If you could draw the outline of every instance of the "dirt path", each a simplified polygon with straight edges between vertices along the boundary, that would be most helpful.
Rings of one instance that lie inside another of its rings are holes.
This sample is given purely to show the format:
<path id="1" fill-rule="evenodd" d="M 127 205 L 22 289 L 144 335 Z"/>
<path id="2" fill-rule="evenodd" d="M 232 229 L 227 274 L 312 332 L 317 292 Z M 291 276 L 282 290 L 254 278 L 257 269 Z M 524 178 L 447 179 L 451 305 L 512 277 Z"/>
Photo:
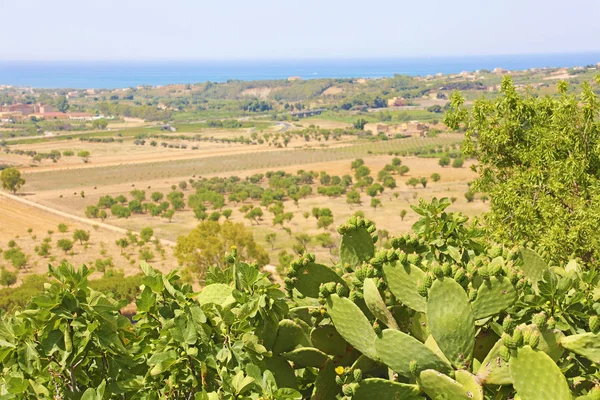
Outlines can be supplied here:
<path id="1" fill-rule="evenodd" d="M 0 197 L 4 197 L 18 202 L 53 214 L 74 221 L 92 226 L 96 225 L 105 229 L 121 234 L 127 234 L 128 230 L 104 223 L 81 217 L 45 206 L 30 200 L 14 195 L 3 192 L 0 191 Z M 176 243 L 172 241 L 164 239 L 160 239 L 161 244 L 164 245 L 174 247 Z M 137 234 L 139 232 L 133 232 Z"/>

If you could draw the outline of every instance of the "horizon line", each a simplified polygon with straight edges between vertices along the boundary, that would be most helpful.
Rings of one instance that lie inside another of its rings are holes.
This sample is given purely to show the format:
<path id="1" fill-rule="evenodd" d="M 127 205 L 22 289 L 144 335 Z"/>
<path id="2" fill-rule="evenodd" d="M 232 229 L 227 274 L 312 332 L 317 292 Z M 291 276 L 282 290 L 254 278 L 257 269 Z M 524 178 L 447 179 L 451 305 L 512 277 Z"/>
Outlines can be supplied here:
<path id="1" fill-rule="evenodd" d="M 299 57 L 261 58 L 248 58 L 244 57 L 236 58 L 180 58 L 176 57 L 150 58 L 141 57 L 135 58 L 73 58 L 29 59 L 0 59 L 0 63 L 41 63 L 45 62 L 52 63 L 91 62 L 103 62 L 107 63 L 116 62 L 206 62 L 280 62 L 317 61 L 365 61 L 372 60 L 376 61 L 397 60 L 438 59 L 502 57 L 552 56 L 589 55 L 600 55 L 600 50 L 591 50 L 587 51 L 542 52 L 497 53 L 477 54 L 438 54 L 406 55 L 352 56 L 311 56 Z"/>

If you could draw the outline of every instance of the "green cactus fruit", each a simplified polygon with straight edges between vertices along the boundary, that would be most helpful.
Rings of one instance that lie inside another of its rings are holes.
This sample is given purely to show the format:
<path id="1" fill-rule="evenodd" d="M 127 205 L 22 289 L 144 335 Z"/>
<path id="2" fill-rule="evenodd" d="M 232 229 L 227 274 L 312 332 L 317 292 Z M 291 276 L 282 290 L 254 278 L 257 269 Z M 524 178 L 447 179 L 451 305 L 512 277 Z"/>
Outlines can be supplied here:
<path id="1" fill-rule="evenodd" d="M 505 361 L 500 352 L 507 352 L 503 348 L 509 350 L 503 344 L 501 339 L 499 339 L 482 362 L 481 365 L 477 371 L 477 377 L 482 384 L 503 385 L 508 385 L 512 384 L 509 368 L 509 361 Z"/>
<path id="2" fill-rule="evenodd" d="M 460 383 L 445 375 L 435 370 L 429 369 L 421 372 L 418 380 L 419 386 L 430 398 L 434 399 L 443 398 L 455 400 L 473 400 L 473 393 Z"/>
<path id="3" fill-rule="evenodd" d="M 359 369 L 354 369 L 353 372 L 353 377 L 355 382 L 359 383 L 362 379 L 362 371 Z"/>
<path id="4" fill-rule="evenodd" d="M 540 312 L 542 313 L 535 314 L 532 319 L 532 323 L 536 325 L 540 330 L 544 330 L 547 324 L 547 316 L 544 312 Z"/>
<path id="5" fill-rule="evenodd" d="M 355 277 L 359 279 L 361 281 L 365 279 L 366 277 L 366 271 L 364 268 L 360 267 L 361 268 L 357 268 L 355 272 Z"/>
<path id="6" fill-rule="evenodd" d="M 373 329 L 378 337 L 381 334 L 382 330 L 382 329 L 380 325 L 377 321 L 375 321 L 372 326 L 373 326 Z"/>
<path id="7" fill-rule="evenodd" d="M 533 330 L 529 329 L 524 329 L 520 330 L 523 332 L 523 343 L 526 344 L 530 344 L 531 347 L 534 348 L 536 347 L 531 345 L 530 340 L 533 333 Z M 539 341 L 539 338 L 538 339 Z"/>
<path id="8" fill-rule="evenodd" d="M 504 345 L 506 347 L 510 349 L 515 349 L 516 348 L 516 344 L 513 338 L 509 334 L 505 333 L 503 333 L 501 337 L 502 342 Z"/>
<path id="9" fill-rule="evenodd" d="M 473 312 L 476 319 L 481 319 L 498 314 L 513 305 L 517 298 L 517 293 L 514 287 L 507 278 L 500 276 L 495 277 L 490 277 L 489 280 L 484 280 L 477 290 L 477 296 L 476 300 L 472 302 Z"/>
<path id="10" fill-rule="evenodd" d="M 313 367 L 320 368 L 324 367 L 329 358 L 326 354 L 315 348 L 307 347 L 302 347 L 292 351 L 281 354 L 284 358 L 294 363 L 294 367 L 298 368 Z"/>
<path id="11" fill-rule="evenodd" d="M 368 278 L 372 278 L 376 277 L 376 271 L 374 267 L 370 265 L 366 267 L 366 275 Z"/>
<path id="12" fill-rule="evenodd" d="M 336 293 L 327 298 L 327 311 L 333 322 L 336 329 L 343 338 L 355 348 L 363 354 L 372 359 L 377 361 L 377 353 L 375 349 L 374 343 L 377 336 L 372 327 L 370 322 L 364 315 L 358 306 L 348 299 L 339 297 Z"/>
<path id="13" fill-rule="evenodd" d="M 540 337 L 539 333 L 535 332 L 533 332 L 533 333 L 529 335 L 527 342 L 532 349 L 536 349 L 538 346 L 540 342 Z"/>
<path id="14" fill-rule="evenodd" d="M 537 291 L 538 283 L 542 278 L 544 273 L 548 268 L 547 263 L 541 258 L 539 254 L 532 250 L 524 248 L 525 249 L 521 249 L 521 256 L 523 261 L 522 270 L 525 277 L 532 285 Z"/>
<path id="15" fill-rule="evenodd" d="M 412 253 L 414 254 L 408 254 L 407 257 L 407 262 L 414 265 L 418 264 L 420 260 L 420 256 L 416 254 Z"/>
<path id="16" fill-rule="evenodd" d="M 387 308 L 373 279 L 368 278 L 364 280 L 363 289 L 363 294 L 366 306 L 373 315 L 376 318 L 390 328 L 399 329 L 395 320 L 391 313 Z"/>
<path id="17" fill-rule="evenodd" d="M 511 333 L 514 328 L 515 324 L 515 323 L 511 316 L 509 315 L 507 315 L 504 319 L 502 324 L 503 332 L 507 333 Z"/>
<path id="18" fill-rule="evenodd" d="M 387 329 L 382 332 L 382 336 L 375 341 L 375 346 L 379 359 L 390 368 L 402 376 L 409 377 L 413 374 L 411 371 L 411 362 L 415 362 L 420 370 L 431 368 L 446 373 L 451 372 L 451 366 L 437 355 L 430 349 L 413 337 L 400 331 L 391 329 Z"/>
<path id="19" fill-rule="evenodd" d="M 422 400 L 423 398 L 419 395 L 420 391 L 418 386 L 410 384 L 394 382 L 387 379 L 375 378 L 369 378 L 364 380 L 356 387 L 352 399 L 355 400 L 410 400 Z"/>
<path id="20" fill-rule="evenodd" d="M 586 333 L 562 337 L 560 343 L 563 347 L 572 352 L 587 358 L 596 364 L 600 364 L 600 334 L 588 332 Z"/>
<path id="21" fill-rule="evenodd" d="M 565 400 L 572 400 L 572 396 L 566 379 L 557 365 L 548 355 L 540 351 L 537 351 L 527 346 L 518 349 L 512 357 L 509 368 L 514 388 L 522 400 L 537 400 L 542 399 Z"/>
<path id="22" fill-rule="evenodd" d="M 342 391 L 345 396 L 349 396 L 351 397 L 354 393 L 353 387 L 351 385 L 347 384 L 342 386 Z"/>
<path id="23" fill-rule="evenodd" d="M 487 280 L 490 278 L 490 273 L 488 268 L 484 266 L 481 266 L 477 271 L 478 277 L 479 275 L 482 279 Z"/>
<path id="24" fill-rule="evenodd" d="M 554 329 L 556 325 L 556 319 L 555 321 L 554 317 L 549 317 L 547 323 L 547 328 L 550 329 Z"/>
<path id="25" fill-rule="evenodd" d="M 467 295 L 461 286 L 453 280 L 447 279 L 437 280 L 431 287 L 427 301 L 427 317 L 429 330 L 442 351 L 457 369 L 470 364 L 472 359 L 475 339 L 475 326 L 473 313 Z"/>
<path id="26" fill-rule="evenodd" d="M 426 312 L 426 300 L 419 294 L 417 286 L 419 281 L 425 281 L 425 273 L 419 268 L 410 264 L 402 264 L 397 261 L 396 262 L 386 263 L 383 266 L 383 275 L 389 289 L 398 300 L 408 307 L 416 311 L 422 312 Z"/>
<path id="27" fill-rule="evenodd" d="M 338 283 L 335 288 L 335 291 L 338 296 L 343 297 L 347 297 L 349 293 L 349 291 L 346 285 L 345 285 Z"/>
<path id="28" fill-rule="evenodd" d="M 434 276 L 438 279 L 440 279 L 444 277 L 444 271 L 442 267 L 439 265 L 437 264 L 432 267 L 432 272 Z"/>
<path id="29" fill-rule="evenodd" d="M 323 368 L 320 369 L 316 379 L 314 393 L 313 395 L 315 399 L 330 400 L 335 400 L 340 393 L 342 388 L 335 383 L 335 379 L 336 375 L 335 368 L 334 364 L 332 360 L 328 360 Z"/>
<path id="30" fill-rule="evenodd" d="M 510 359 L 510 349 L 507 347 L 503 345 L 500 349 L 499 353 L 502 360 L 508 363 Z"/>
<path id="31" fill-rule="evenodd" d="M 427 297 L 428 291 L 428 289 L 425 283 L 421 282 L 419 282 L 417 286 L 417 290 L 420 296 L 425 297 Z"/>
<path id="32" fill-rule="evenodd" d="M 337 331 L 333 325 L 320 325 L 314 328 L 313 328 L 310 334 L 310 341 L 314 347 L 327 354 L 340 357 L 345 355 L 347 347 L 347 343 Z"/>
<path id="33" fill-rule="evenodd" d="M 415 360 L 411 360 L 409 364 L 409 371 L 411 376 L 413 377 L 417 377 L 420 371 L 418 364 L 419 363 Z"/>
<path id="34" fill-rule="evenodd" d="M 498 257 L 502 255 L 502 248 L 499 246 L 492 246 L 492 247 L 488 249 L 488 255 L 491 257 L 489 258 L 494 258 Z"/>
<path id="35" fill-rule="evenodd" d="M 453 277 L 453 278 L 456 282 L 460 283 L 462 282 L 466 275 L 466 271 L 462 268 L 461 268 L 457 270 Z"/>
<path id="36" fill-rule="evenodd" d="M 359 266 L 362 262 L 367 262 L 374 256 L 375 250 L 373 240 L 370 233 L 364 228 L 354 228 L 343 233 L 340 246 L 340 259 L 343 264 L 347 264 L 353 267 Z"/>
<path id="37" fill-rule="evenodd" d="M 519 328 L 518 328 L 514 330 L 514 332 L 512 338 L 516 346 L 520 346 L 523 345 L 524 340 L 524 336 L 522 330 Z"/>
<path id="38" fill-rule="evenodd" d="M 426 289 L 430 288 L 434 281 L 434 279 L 431 273 L 430 272 L 426 272 L 424 278 L 422 281 L 425 285 L 428 288 Z"/>
<path id="39" fill-rule="evenodd" d="M 282 319 L 279 323 L 277 334 L 272 350 L 274 354 L 278 354 L 289 351 L 299 345 L 306 346 L 311 346 L 305 332 L 299 324 L 289 319 Z"/>
<path id="40" fill-rule="evenodd" d="M 334 283 L 331 293 L 335 293 L 335 284 L 340 283 L 345 285 L 343 279 L 330 268 L 324 265 L 308 262 L 306 264 L 299 267 L 296 271 L 297 276 L 296 278 L 295 288 L 303 295 L 307 297 L 315 298 L 319 297 L 319 291 L 321 284 L 328 283 Z"/>
<path id="41" fill-rule="evenodd" d="M 468 292 L 468 300 L 472 303 L 477 300 L 478 293 L 477 289 L 471 288 L 470 288 Z"/>
<path id="42" fill-rule="evenodd" d="M 344 383 L 344 381 L 342 377 L 338 375 L 335 378 L 336 384 L 339 384 L 337 385 L 342 386 Z"/>
<path id="43" fill-rule="evenodd" d="M 599 320 L 598 316 L 594 315 L 589 318 L 588 323 L 590 329 L 592 333 L 598 333 L 600 329 L 600 318 Z"/>
<path id="44" fill-rule="evenodd" d="M 444 263 L 442 266 L 443 275 L 447 277 L 449 277 L 453 275 L 452 267 L 447 263 Z"/>

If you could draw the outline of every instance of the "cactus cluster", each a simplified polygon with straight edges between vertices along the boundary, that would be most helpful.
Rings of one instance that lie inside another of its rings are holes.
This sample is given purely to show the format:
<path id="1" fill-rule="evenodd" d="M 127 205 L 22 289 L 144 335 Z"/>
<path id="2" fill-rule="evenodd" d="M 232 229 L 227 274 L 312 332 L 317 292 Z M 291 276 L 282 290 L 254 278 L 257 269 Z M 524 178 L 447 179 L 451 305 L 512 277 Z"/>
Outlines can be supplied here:
<path id="1" fill-rule="evenodd" d="M 433 398 L 465 399 L 508 398 L 517 394 L 522 400 L 549 398 L 560 400 L 572 398 L 571 384 L 561 370 L 565 364 L 558 364 L 568 352 L 589 362 L 600 363 L 600 323 L 596 314 L 586 317 L 587 332 L 567 335 L 562 330 L 569 331 L 567 319 L 558 319 L 557 305 L 544 299 L 561 293 L 573 296 L 580 274 L 562 267 L 551 267 L 532 249 L 514 247 L 510 249 L 476 240 L 460 215 L 443 213 L 437 215 L 437 222 L 428 226 L 416 224 L 415 233 L 391 239 L 391 248 L 375 251 L 374 225 L 366 220 L 354 218 L 339 229 L 341 235 L 340 264 L 331 267 L 329 276 L 314 264 L 314 256 L 306 255 L 293 266 L 293 293 L 310 294 L 316 301 L 315 310 L 319 310 L 308 323 L 313 325 L 316 333 L 327 329 L 356 353 L 352 360 L 371 360 L 369 368 L 355 369 L 348 360 L 340 364 L 341 347 L 336 356 L 330 348 L 328 357 L 339 369 L 335 380 L 340 388 L 338 395 L 348 399 L 374 397 L 384 399 L 409 398 Z M 308 279 L 301 283 L 298 271 L 320 277 L 309 291 L 305 286 Z M 594 380 L 579 377 L 588 386 L 579 393 L 596 393 Z M 425 229 L 434 229 L 436 234 L 430 234 Z"/>

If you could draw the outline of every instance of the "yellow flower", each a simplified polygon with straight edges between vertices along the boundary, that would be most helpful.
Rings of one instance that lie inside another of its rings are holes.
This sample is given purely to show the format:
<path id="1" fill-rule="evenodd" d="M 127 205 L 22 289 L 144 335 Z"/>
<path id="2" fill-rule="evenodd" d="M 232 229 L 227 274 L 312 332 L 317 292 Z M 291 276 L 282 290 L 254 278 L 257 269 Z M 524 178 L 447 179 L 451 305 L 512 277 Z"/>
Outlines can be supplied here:
<path id="1" fill-rule="evenodd" d="M 344 367 L 340 366 L 339 366 L 335 368 L 335 371 L 337 375 L 342 375 L 344 372 Z"/>

